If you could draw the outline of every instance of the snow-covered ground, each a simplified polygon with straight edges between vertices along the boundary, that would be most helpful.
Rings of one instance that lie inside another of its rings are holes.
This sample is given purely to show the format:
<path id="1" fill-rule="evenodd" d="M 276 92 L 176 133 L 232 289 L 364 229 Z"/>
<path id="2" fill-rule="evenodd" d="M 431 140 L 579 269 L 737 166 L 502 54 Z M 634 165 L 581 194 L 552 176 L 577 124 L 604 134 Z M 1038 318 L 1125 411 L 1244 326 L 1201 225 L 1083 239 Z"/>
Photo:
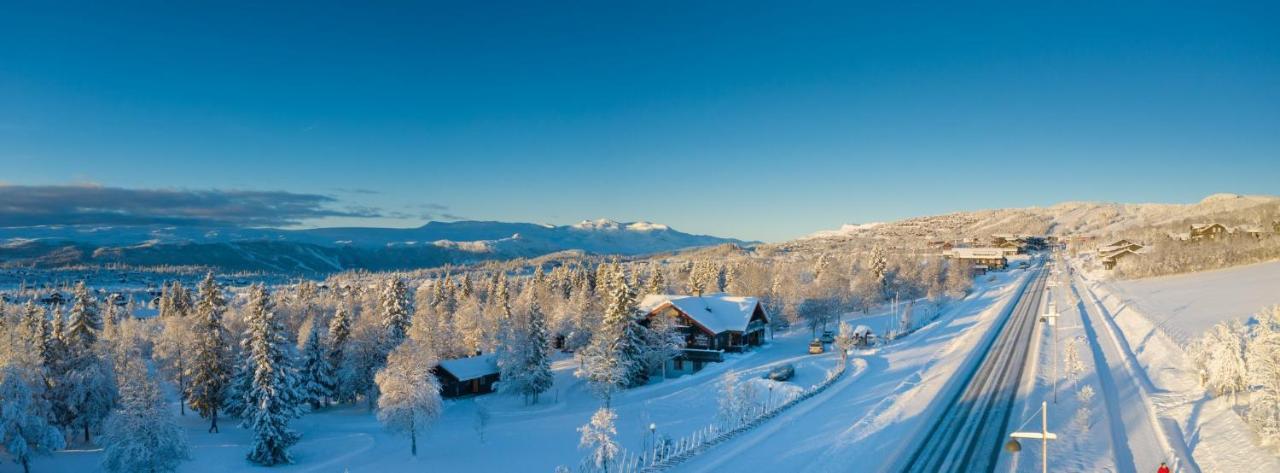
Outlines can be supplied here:
<path id="1" fill-rule="evenodd" d="M 1165 451 L 1191 460 L 1185 466 L 1208 472 L 1259 471 L 1280 471 L 1280 459 L 1260 446 L 1255 435 L 1233 410 L 1229 399 L 1211 399 L 1199 385 L 1191 363 L 1183 349 L 1189 339 L 1220 320 L 1245 318 L 1264 306 L 1280 302 L 1280 292 L 1274 289 L 1280 277 L 1280 261 L 1210 272 L 1123 282 L 1077 279 L 1079 295 L 1097 331 L 1099 344 L 1113 347 L 1106 355 L 1122 391 L 1120 395 L 1125 416 L 1148 417 L 1153 419 Z M 1131 436 L 1130 448 L 1139 454 L 1152 446 L 1135 445 Z M 1124 395 L 1125 384 L 1132 384 L 1134 389 L 1130 395 Z"/>
<path id="2" fill-rule="evenodd" d="M 448 402 L 442 417 L 418 440 L 418 458 L 410 456 L 408 438 L 386 433 L 366 406 L 334 408 L 308 414 L 293 422 L 293 427 L 304 435 L 300 443 L 292 449 L 295 464 L 272 469 L 293 472 L 389 472 L 466 470 L 473 471 L 551 471 L 558 465 L 575 466 L 585 453 L 578 449 L 578 429 L 601 403 L 589 394 L 584 382 L 572 376 L 577 361 L 563 356 L 554 363 L 556 386 L 535 406 L 524 406 L 519 398 L 494 394 Z M 729 355 L 725 363 L 711 364 L 699 373 L 635 388 L 614 397 L 612 406 L 617 413 L 618 442 L 631 451 L 641 451 L 648 440 L 650 423 L 656 424 L 659 436 L 682 437 L 713 422 L 717 411 L 717 386 L 721 374 L 730 369 L 738 370 L 743 382 L 753 382 L 774 365 L 791 362 L 796 368 L 795 377 L 773 391 L 780 401 L 784 391 L 797 391 L 819 383 L 837 362 L 836 354 L 808 355 L 809 331 L 798 329 L 779 336 L 761 349 L 739 355 Z M 243 459 L 250 443 L 249 432 L 235 426 L 235 420 L 221 420 L 222 434 L 208 434 L 208 422 L 189 413 L 179 420 L 192 445 L 192 460 L 181 465 L 180 472 L 260 471 Z M 73 448 L 35 459 L 33 471 L 97 471 L 102 452 Z M 490 416 L 482 440 L 477 427 L 477 411 L 483 408 Z M 0 471 L 15 471 L 16 464 L 4 463 Z"/>
<path id="3" fill-rule="evenodd" d="M 847 377 L 803 405 L 678 467 L 675 471 L 704 472 L 735 471 L 881 471 L 908 445 L 903 441 L 925 426 L 939 392 L 955 388 L 949 382 L 955 373 L 978 358 L 973 346 L 990 333 L 989 329 L 1025 279 L 1027 271 L 1015 270 L 996 274 L 993 281 L 985 282 L 969 297 L 945 309 L 937 321 L 887 347 L 855 354 L 867 366 L 855 376 Z"/>
<path id="4" fill-rule="evenodd" d="M 1216 323 L 1227 320 L 1245 320 L 1264 307 L 1280 303 L 1280 261 L 1269 262 L 1205 272 L 1116 282 L 1109 285 L 1109 289 L 1118 297 L 1138 310 L 1180 343 L 1185 343 L 1202 334 Z"/>

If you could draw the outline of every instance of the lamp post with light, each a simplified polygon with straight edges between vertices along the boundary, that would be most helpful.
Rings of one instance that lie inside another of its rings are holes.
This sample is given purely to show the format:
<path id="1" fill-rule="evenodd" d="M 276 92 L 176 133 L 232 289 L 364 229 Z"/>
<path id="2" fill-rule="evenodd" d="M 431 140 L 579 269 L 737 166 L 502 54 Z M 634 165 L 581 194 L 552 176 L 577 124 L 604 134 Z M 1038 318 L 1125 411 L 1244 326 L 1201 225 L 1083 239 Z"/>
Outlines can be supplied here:
<path id="1" fill-rule="evenodd" d="M 1014 432 L 1010 434 L 1011 440 L 1005 446 L 1006 450 L 1012 453 L 1017 453 L 1021 451 L 1021 445 L 1017 439 L 1021 438 L 1042 440 L 1042 472 L 1047 473 L 1048 456 L 1047 445 L 1048 440 L 1055 440 L 1058 438 L 1056 434 L 1049 432 L 1047 428 L 1047 402 L 1042 401 L 1042 406 L 1040 411 L 1042 428 L 1040 432 Z"/>

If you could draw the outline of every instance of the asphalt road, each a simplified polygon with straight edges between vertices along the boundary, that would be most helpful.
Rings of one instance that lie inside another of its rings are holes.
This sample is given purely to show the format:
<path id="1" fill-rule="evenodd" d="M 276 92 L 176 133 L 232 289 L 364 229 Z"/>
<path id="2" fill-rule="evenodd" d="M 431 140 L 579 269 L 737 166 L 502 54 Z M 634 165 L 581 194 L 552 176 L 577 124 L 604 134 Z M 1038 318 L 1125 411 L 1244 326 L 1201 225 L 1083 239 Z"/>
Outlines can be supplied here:
<path id="1" fill-rule="evenodd" d="M 1047 272 L 1041 267 L 1019 296 L 1013 309 L 1001 327 L 1000 332 L 985 349 L 986 355 L 969 375 L 968 382 L 948 400 L 942 412 L 918 442 L 918 447 L 900 463 L 902 472 L 993 472 L 1008 434 L 1010 419 L 1019 385 L 1027 362 L 1045 290 Z"/>

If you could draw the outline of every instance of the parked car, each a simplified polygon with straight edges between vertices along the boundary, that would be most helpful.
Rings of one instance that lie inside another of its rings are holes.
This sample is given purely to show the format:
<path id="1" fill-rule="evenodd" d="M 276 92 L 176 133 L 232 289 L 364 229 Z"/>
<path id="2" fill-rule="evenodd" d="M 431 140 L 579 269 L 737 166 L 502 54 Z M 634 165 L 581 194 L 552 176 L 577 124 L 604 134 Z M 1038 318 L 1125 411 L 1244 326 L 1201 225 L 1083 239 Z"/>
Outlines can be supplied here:
<path id="1" fill-rule="evenodd" d="M 814 339 L 809 345 L 809 354 L 820 354 L 825 351 L 824 344 L 820 339 Z"/>
<path id="2" fill-rule="evenodd" d="M 794 376 L 795 368 L 792 364 L 788 363 L 782 365 L 776 366 L 768 371 L 764 376 L 764 378 L 776 381 L 785 381 L 790 379 Z"/>
<path id="3" fill-rule="evenodd" d="M 829 330 L 825 330 L 822 334 L 820 340 L 823 343 L 830 344 L 834 342 L 835 337 L 833 331 Z"/>

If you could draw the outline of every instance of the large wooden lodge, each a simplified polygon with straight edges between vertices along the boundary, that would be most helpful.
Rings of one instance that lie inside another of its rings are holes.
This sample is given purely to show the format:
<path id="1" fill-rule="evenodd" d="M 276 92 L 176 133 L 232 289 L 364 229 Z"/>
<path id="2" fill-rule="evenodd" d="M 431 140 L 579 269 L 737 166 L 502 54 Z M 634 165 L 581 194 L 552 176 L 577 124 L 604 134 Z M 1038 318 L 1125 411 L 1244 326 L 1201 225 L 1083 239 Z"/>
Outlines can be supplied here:
<path id="1" fill-rule="evenodd" d="M 764 343 L 770 321 L 769 316 L 757 298 L 729 296 L 722 294 L 705 294 L 701 296 L 693 295 L 648 295 L 641 301 L 640 308 L 644 316 L 642 323 L 647 324 L 656 317 L 669 317 L 685 336 L 686 346 L 680 355 L 669 362 L 667 367 L 668 377 L 699 371 L 706 363 L 723 361 L 723 352 L 741 352 Z"/>

